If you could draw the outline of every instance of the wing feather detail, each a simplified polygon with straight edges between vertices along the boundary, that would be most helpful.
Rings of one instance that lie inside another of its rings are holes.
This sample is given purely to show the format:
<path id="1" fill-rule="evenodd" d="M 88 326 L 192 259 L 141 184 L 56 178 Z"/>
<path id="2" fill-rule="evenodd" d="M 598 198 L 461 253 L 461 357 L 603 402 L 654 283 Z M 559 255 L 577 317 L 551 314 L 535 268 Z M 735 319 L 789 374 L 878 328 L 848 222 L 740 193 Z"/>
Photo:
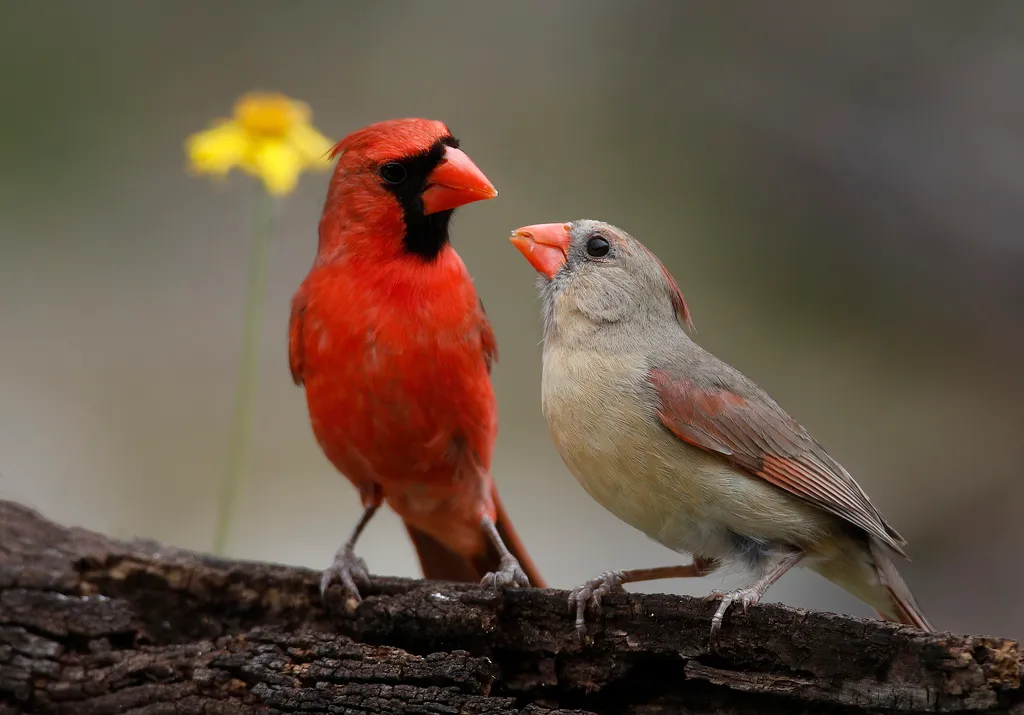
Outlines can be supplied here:
<path id="1" fill-rule="evenodd" d="M 770 400 L 747 399 L 724 388 L 704 388 L 692 381 L 655 368 L 649 376 L 660 403 L 658 415 L 664 426 L 685 442 L 720 456 L 729 463 L 857 526 L 903 556 L 906 542 L 885 520 L 850 474 L 840 465 L 794 420 Z"/>

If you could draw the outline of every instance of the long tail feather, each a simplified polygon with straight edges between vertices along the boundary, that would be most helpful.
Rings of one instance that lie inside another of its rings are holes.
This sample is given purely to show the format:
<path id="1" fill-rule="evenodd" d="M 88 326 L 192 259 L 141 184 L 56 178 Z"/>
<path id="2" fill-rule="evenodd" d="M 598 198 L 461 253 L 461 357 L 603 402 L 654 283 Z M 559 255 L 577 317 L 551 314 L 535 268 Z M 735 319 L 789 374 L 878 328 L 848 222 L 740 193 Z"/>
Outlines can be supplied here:
<path id="1" fill-rule="evenodd" d="M 416 551 L 424 578 L 430 580 L 465 582 L 472 582 L 479 581 L 485 574 L 479 573 L 472 561 L 450 550 L 440 542 L 424 532 L 406 524 L 407 531 Z"/>
<path id="2" fill-rule="evenodd" d="M 406 528 L 416 550 L 425 579 L 464 582 L 478 582 L 487 574 L 500 569 L 500 555 L 495 547 L 487 539 L 485 550 L 476 556 L 466 557 L 452 551 L 431 536 L 406 524 Z M 546 584 L 519 538 L 495 489 L 492 495 L 497 510 L 496 525 L 498 532 L 509 551 L 518 559 L 532 586 L 544 589 Z"/>
<path id="3" fill-rule="evenodd" d="M 874 539 L 870 539 L 870 548 L 877 569 L 880 582 L 890 598 L 892 605 L 891 612 L 879 612 L 883 619 L 915 626 L 921 630 L 934 631 L 933 627 L 924 615 L 911 592 L 887 554 L 884 547 Z"/>

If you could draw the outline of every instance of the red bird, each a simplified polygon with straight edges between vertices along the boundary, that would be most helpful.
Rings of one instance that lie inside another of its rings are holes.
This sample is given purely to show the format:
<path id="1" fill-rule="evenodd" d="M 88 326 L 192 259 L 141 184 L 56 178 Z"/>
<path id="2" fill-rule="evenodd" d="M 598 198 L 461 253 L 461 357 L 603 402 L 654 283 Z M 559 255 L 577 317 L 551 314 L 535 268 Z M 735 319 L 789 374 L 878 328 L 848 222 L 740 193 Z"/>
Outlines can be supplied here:
<path id="1" fill-rule="evenodd" d="M 313 266 L 292 301 L 289 331 L 289 358 L 293 380 L 305 388 L 313 433 L 327 457 L 359 490 L 365 512 L 321 579 L 321 592 L 338 581 L 358 600 L 358 586 L 369 584 L 366 564 L 353 552 L 358 537 L 384 500 L 402 517 L 427 579 L 476 581 L 496 587 L 543 585 L 502 507 L 490 470 L 498 417 L 489 373 L 497 355 L 495 338 L 468 271 L 449 241 L 449 225 L 454 208 L 498 195 L 493 186 L 463 151 L 444 123 L 420 118 L 381 122 L 352 133 L 333 148 L 332 157 L 338 157 L 319 226 L 319 246 Z"/>

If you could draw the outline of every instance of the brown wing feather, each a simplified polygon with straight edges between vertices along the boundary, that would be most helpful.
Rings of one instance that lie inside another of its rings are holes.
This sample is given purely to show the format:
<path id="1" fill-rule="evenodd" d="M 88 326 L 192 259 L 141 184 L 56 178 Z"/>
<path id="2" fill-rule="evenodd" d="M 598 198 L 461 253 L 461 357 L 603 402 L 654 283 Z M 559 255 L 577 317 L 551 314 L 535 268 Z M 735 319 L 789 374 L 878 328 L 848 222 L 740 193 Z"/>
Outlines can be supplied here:
<path id="1" fill-rule="evenodd" d="M 903 556 L 905 540 L 889 526 L 854 479 L 792 418 L 773 404 L 746 399 L 724 388 L 705 389 L 689 380 L 674 376 L 662 370 L 654 369 L 649 376 L 660 400 L 659 418 L 668 429 L 685 442 L 723 457 L 726 461 L 858 526 Z"/>

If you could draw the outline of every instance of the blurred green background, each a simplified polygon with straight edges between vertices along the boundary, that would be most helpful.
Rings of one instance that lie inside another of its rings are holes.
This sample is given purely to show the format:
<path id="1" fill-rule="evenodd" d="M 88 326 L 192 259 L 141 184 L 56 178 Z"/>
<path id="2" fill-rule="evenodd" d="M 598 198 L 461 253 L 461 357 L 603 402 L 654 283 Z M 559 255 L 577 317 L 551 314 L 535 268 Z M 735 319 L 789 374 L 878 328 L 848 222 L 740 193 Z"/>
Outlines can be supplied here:
<path id="1" fill-rule="evenodd" d="M 556 587 L 569 587 L 608 568 L 662 565 L 682 560 L 607 514 L 578 487 L 554 453 L 539 409 L 540 327 L 532 270 L 506 241 L 512 227 L 592 216 L 620 225 L 654 248 L 678 279 L 694 313 L 700 342 L 759 382 L 843 462 L 909 542 L 913 561 L 900 568 L 938 628 L 1021 637 L 1024 393 L 1024 4 L 1017 2 L 609 2 L 602 0 L 483 2 L 56 1 L 0 4 L 0 497 L 28 503 L 55 519 L 121 536 L 142 535 L 201 550 L 211 547 L 219 480 L 225 469 L 240 343 L 246 266 L 258 186 L 237 174 L 221 187 L 185 173 L 182 142 L 252 88 L 284 92 L 312 105 L 315 124 L 333 140 L 373 121 L 402 116 L 443 118 L 500 192 L 499 199 L 466 207 L 456 216 L 454 243 L 473 273 L 499 339 L 500 361 L 494 373 L 502 423 L 493 471 L 512 516 L 540 568 Z M 358 495 L 323 457 L 310 432 L 303 394 L 290 380 L 285 352 L 289 300 L 312 261 L 327 175 L 311 173 L 287 201 L 271 259 L 253 449 L 229 546 L 232 555 L 324 567 L 359 515 Z M 374 573 L 415 575 L 414 554 L 395 516 L 387 512 L 373 522 L 359 547 Z M 769 600 L 866 615 L 867 609 L 814 574 L 789 575 L 768 593 Z M 722 580 L 653 583 L 641 589 L 704 594 Z"/>

